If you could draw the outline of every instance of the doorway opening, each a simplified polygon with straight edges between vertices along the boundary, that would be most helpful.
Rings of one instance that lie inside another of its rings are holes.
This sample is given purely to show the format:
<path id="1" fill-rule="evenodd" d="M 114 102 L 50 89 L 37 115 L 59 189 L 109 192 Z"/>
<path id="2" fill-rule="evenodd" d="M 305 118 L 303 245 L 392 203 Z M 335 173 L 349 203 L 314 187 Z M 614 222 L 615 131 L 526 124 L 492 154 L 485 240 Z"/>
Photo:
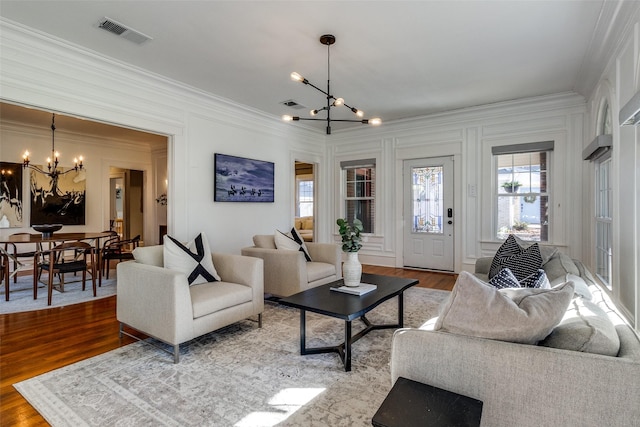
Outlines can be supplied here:
<path id="1" fill-rule="evenodd" d="M 110 181 L 110 217 L 109 221 L 110 225 L 110 229 L 117 232 L 121 239 L 129 239 L 137 235 L 144 236 L 144 211 L 143 207 L 144 189 L 144 171 L 118 168 L 112 166 L 109 171 Z"/>
<path id="2" fill-rule="evenodd" d="M 316 204 L 315 202 L 316 198 L 315 165 L 311 163 L 307 163 L 295 161 L 295 188 L 294 201 L 295 199 L 294 225 L 304 240 L 310 242 L 314 241 L 314 237 Z"/>

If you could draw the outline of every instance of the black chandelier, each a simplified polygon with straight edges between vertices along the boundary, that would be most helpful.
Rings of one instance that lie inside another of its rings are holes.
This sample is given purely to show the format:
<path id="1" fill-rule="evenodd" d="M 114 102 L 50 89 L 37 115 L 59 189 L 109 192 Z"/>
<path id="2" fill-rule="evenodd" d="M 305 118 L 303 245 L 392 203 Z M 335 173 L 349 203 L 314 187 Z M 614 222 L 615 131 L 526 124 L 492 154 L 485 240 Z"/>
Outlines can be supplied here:
<path id="1" fill-rule="evenodd" d="M 52 142 L 51 157 L 47 158 L 47 171 L 35 165 L 31 165 L 29 157 L 30 154 L 28 150 L 23 154 L 23 168 L 28 168 L 43 174 L 47 175 L 52 178 L 55 179 L 61 175 L 63 175 L 72 171 L 78 171 L 83 169 L 83 157 L 81 156 L 73 159 L 74 167 L 64 171 L 58 169 L 59 158 L 60 154 L 55 149 L 55 112 L 52 117 L 51 129 L 52 131 Z"/>
<path id="2" fill-rule="evenodd" d="M 381 124 L 381 118 L 365 119 L 331 119 L 330 113 L 332 107 L 344 106 L 351 110 L 357 117 L 363 117 L 364 113 L 356 108 L 350 106 L 345 103 L 343 98 L 335 98 L 330 91 L 330 46 L 336 42 L 335 36 L 327 34 L 320 37 L 320 42 L 327 46 L 327 90 L 325 91 L 316 86 L 296 72 L 291 73 L 291 79 L 312 87 L 325 95 L 327 102 L 326 106 L 316 109 L 310 111 L 311 116 L 315 116 L 322 111 L 326 111 L 326 119 L 318 118 L 306 118 L 295 116 L 285 115 L 281 118 L 286 121 L 297 121 L 301 120 L 318 121 L 327 121 L 326 134 L 331 134 L 331 122 L 355 122 L 365 124 L 377 125 Z"/>

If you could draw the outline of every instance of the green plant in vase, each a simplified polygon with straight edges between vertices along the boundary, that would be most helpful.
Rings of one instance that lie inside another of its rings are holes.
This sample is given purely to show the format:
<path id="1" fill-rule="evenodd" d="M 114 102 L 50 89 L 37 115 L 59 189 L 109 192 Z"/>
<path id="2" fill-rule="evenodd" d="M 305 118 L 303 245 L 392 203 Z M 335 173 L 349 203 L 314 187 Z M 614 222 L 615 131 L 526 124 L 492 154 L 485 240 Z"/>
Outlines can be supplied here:
<path id="1" fill-rule="evenodd" d="M 359 286 L 362 272 L 362 267 L 358 257 L 358 252 L 362 247 L 360 234 L 363 230 L 362 222 L 358 219 L 354 219 L 351 224 L 345 219 L 340 218 L 336 222 L 339 227 L 339 233 L 342 239 L 342 250 L 347 254 L 347 258 L 343 265 L 343 280 L 345 286 L 355 287 Z"/>
<path id="2" fill-rule="evenodd" d="M 339 233 L 342 239 L 342 250 L 345 252 L 358 252 L 362 247 L 360 234 L 363 230 L 362 222 L 357 218 L 353 220 L 352 225 L 345 219 L 341 218 L 336 221 L 339 228 Z"/>

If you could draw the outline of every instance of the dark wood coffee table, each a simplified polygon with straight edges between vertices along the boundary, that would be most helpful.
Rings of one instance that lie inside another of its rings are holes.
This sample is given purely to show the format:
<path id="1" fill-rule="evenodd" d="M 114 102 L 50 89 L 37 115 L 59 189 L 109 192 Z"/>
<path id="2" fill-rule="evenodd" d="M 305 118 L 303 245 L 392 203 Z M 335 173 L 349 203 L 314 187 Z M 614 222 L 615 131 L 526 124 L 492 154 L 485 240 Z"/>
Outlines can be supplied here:
<path id="1" fill-rule="evenodd" d="M 353 295 L 330 290 L 329 288 L 344 285 L 342 280 L 337 281 L 310 289 L 279 300 L 280 304 L 300 309 L 300 351 L 301 355 L 337 352 L 344 365 L 345 371 L 351 371 L 351 345 L 371 331 L 379 329 L 403 328 L 403 292 L 410 287 L 418 284 L 419 280 L 387 276 L 374 275 L 364 273 L 360 282 L 378 285 L 377 289 L 362 296 Z M 345 334 L 344 342 L 335 346 L 306 348 L 306 311 L 308 311 L 345 320 Z M 365 316 L 366 313 L 393 297 L 398 297 L 398 322 L 394 324 L 373 325 Z M 352 336 L 352 321 L 359 318 L 364 322 L 366 328 Z"/>

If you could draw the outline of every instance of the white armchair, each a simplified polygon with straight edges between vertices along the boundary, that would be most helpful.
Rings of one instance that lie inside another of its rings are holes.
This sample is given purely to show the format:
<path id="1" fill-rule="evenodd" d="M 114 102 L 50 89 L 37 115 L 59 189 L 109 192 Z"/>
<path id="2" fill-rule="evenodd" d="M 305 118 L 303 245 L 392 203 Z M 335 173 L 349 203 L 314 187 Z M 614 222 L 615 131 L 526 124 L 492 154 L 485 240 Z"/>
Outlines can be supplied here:
<path id="1" fill-rule="evenodd" d="M 262 327 L 262 313 L 264 309 L 263 260 L 237 255 L 213 253 L 211 258 L 222 281 L 206 283 L 188 286 L 186 274 L 164 268 L 162 244 L 157 246 L 139 247 L 133 252 L 136 260 L 117 264 L 118 291 L 117 296 L 117 318 L 120 323 L 120 337 L 124 334 L 138 338 L 124 331 L 125 325 L 173 346 L 174 363 L 179 363 L 179 344 L 189 341 L 197 337 L 252 316 L 258 316 L 258 326 Z"/>
<path id="2" fill-rule="evenodd" d="M 254 246 L 241 249 L 242 255 L 260 258 L 264 261 L 264 289 L 266 294 L 278 297 L 286 297 L 305 290 L 337 280 L 342 277 L 341 262 L 342 264 L 341 249 L 339 245 L 330 243 L 315 243 L 309 242 L 305 243 L 312 261 L 306 262 L 303 252 L 276 249 L 274 235 L 255 235 L 253 238 Z"/>

